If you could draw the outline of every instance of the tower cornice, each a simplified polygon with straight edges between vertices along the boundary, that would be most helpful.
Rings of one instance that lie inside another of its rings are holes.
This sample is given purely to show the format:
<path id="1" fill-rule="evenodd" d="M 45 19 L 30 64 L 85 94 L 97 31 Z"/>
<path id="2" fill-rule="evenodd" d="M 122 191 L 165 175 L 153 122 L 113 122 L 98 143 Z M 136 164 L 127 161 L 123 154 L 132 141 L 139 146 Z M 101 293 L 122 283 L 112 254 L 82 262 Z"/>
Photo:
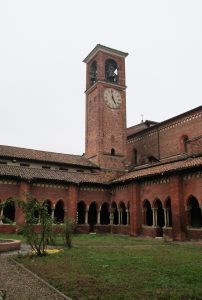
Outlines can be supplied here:
<path id="1" fill-rule="evenodd" d="M 98 51 L 100 51 L 104 52 L 108 54 L 115 54 L 115 55 L 120 57 L 124 57 L 124 58 L 128 56 L 128 53 L 124 52 L 108 47 L 105 46 L 100 44 L 97 44 L 95 47 L 83 61 L 83 62 L 88 63 L 93 57 L 94 56 L 96 55 Z"/>

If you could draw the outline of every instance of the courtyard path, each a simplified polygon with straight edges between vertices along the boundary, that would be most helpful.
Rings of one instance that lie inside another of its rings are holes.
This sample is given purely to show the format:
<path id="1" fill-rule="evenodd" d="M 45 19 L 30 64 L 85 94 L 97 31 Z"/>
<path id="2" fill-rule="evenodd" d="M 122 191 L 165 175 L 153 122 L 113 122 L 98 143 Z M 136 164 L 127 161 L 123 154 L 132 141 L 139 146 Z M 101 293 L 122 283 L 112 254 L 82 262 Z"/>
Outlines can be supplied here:
<path id="1" fill-rule="evenodd" d="M 49 288 L 46 284 L 42 282 L 31 274 L 17 265 L 6 256 L 0 255 L 0 290 L 6 290 L 6 300 L 45 300 L 49 299 L 53 300 L 57 300 L 68 299 L 61 296 Z M 0 298 L 1 300 L 1 295 Z"/>

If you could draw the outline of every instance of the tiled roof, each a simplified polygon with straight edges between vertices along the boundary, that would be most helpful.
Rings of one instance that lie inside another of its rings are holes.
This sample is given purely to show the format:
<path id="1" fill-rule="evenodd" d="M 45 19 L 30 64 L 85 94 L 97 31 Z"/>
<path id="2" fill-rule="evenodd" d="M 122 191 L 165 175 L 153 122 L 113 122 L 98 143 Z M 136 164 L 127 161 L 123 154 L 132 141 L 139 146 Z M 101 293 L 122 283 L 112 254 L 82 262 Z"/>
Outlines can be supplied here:
<path id="1" fill-rule="evenodd" d="M 0 145 L 0 157 L 6 157 L 22 159 L 29 160 L 34 160 L 46 162 L 65 164 L 77 165 L 85 167 L 94 167 L 96 166 L 83 156 L 67 154 L 58 153 L 43 151 L 30 149 L 15 147 Z"/>
<path id="2" fill-rule="evenodd" d="M 56 181 L 76 183 L 78 184 L 81 183 L 91 183 L 106 184 L 116 177 L 114 173 L 110 172 L 88 173 L 82 173 L 65 171 L 57 170 L 43 169 L 26 167 L 18 166 L 0 165 L 0 177 L 8 177 L 17 178 L 30 181 L 39 180 Z"/>
<path id="3" fill-rule="evenodd" d="M 126 131 L 127 137 L 131 138 L 130 137 L 130 136 L 140 132 L 144 130 L 145 129 L 146 129 L 158 124 L 158 122 L 153 121 L 149 120 L 145 120 L 145 121 L 130 127 L 126 128 Z"/>
<path id="4" fill-rule="evenodd" d="M 140 169 L 141 168 L 138 168 L 114 180 L 113 182 L 120 182 L 129 181 L 135 179 L 152 176 L 160 174 L 164 175 L 164 174 L 175 171 L 179 170 L 190 169 L 188 168 L 198 167 L 202 166 L 202 156 L 199 157 L 191 158 L 184 160 L 183 160 L 161 164 L 158 163 L 157 165 Z"/>

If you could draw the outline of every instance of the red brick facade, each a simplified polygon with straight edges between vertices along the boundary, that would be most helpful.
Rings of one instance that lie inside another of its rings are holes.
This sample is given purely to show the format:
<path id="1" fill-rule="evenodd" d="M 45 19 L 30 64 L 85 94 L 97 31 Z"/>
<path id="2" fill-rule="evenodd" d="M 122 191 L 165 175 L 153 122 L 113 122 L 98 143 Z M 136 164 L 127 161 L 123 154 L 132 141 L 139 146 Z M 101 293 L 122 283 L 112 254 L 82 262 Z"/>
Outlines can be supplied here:
<path id="1" fill-rule="evenodd" d="M 160 123 L 146 121 L 130 128 L 126 129 L 125 58 L 127 53 L 97 45 L 85 60 L 87 66 L 86 81 L 86 152 L 84 156 L 77 156 L 4 146 L 0 146 L 0 202 L 5 203 L 8 198 L 11 203 L 0 210 L 0 232 L 13 232 L 24 223 L 24 217 L 20 208 L 14 206 L 15 200 L 19 198 L 25 201 L 28 195 L 32 195 L 40 203 L 48 202 L 49 212 L 58 224 L 67 217 L 73 219 L 77 224 L 77 232 L 101 232 L 127 234 L 134 236 L 144 235 L 153 237 L 162 236 L 176 240 L 183 240 L 191 238 L 202 238 L 202 130 L 202 106 Z M 105 89 L 109 89 L 109 99 L 105 100 Z M 122 102 L 117 102 L 116 90 Z M 7 219 L 13 221 L 13 225 L 8 225 Z"/>

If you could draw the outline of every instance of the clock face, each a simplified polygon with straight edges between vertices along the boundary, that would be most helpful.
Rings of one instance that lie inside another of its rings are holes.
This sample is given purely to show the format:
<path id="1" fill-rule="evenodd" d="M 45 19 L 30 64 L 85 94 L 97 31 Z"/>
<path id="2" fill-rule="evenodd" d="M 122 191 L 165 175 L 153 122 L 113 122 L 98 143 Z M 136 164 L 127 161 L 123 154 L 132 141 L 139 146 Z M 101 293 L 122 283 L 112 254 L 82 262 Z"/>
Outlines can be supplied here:
<path id="1" fill-rule="evenodd" d="M 112 108 L 113 109 L 119 108 L 121 104 L 122 101 L 120 92 L 112 88 L 106 88 L 104 91 L 104 100 L 108 107 Z"/>

